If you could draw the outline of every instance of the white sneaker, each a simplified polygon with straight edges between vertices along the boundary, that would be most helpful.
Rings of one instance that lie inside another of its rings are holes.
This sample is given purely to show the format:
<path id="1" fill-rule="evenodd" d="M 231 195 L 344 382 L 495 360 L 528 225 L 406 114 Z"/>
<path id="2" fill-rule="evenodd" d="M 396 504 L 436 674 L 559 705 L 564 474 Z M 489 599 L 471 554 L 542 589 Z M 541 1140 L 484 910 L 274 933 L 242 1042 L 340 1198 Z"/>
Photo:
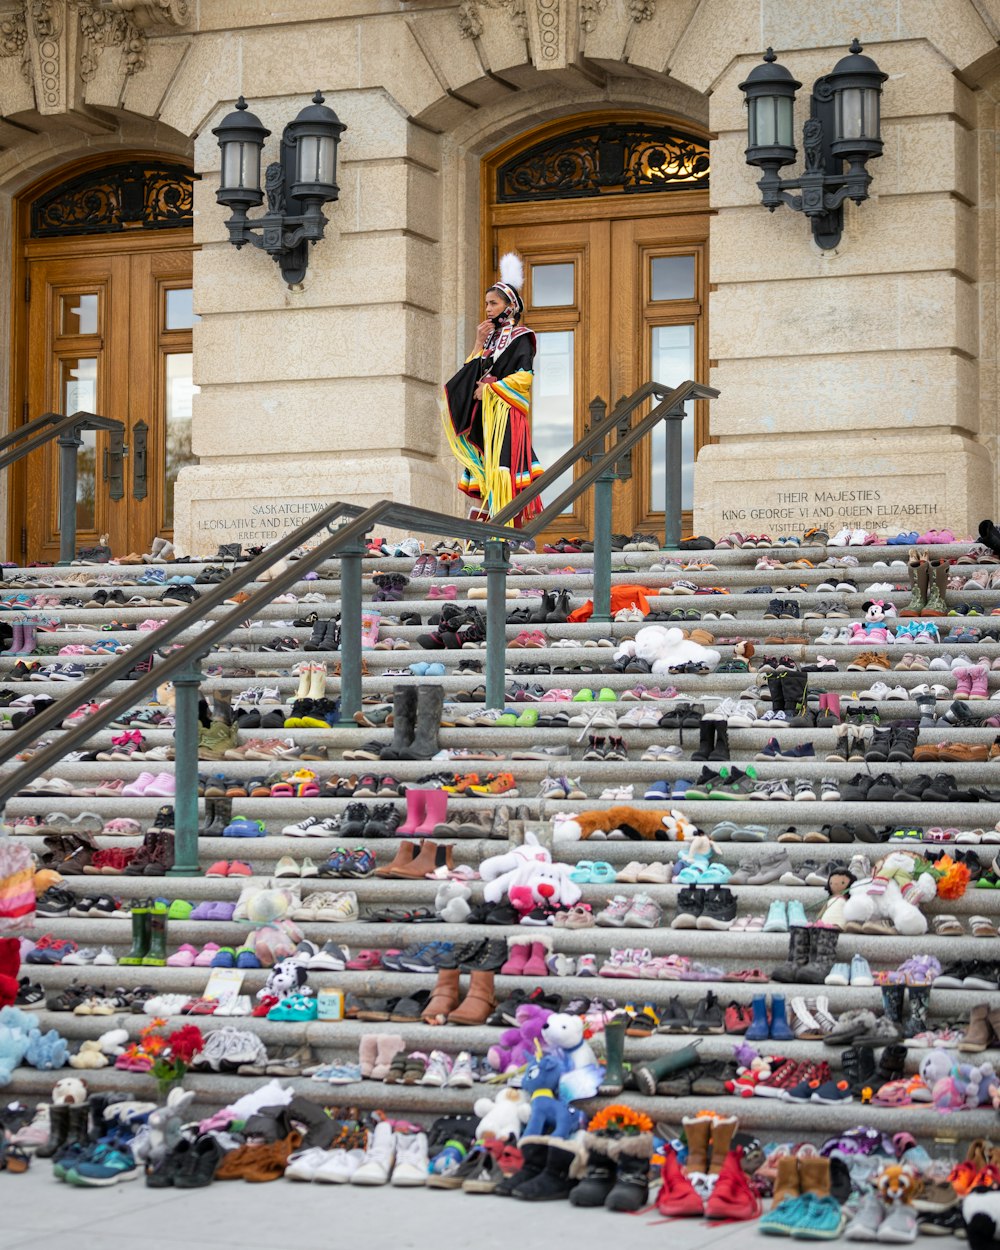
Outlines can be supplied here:
<path id="1" fill-rule="evenodd" d="M 889 697 L 891 688 L 883 681 L 876 681 L 867 689 L 861 691 L 858 698 L 863 701 L 875 701 L 879 702 L 884 701 Z"/>
<path id="2" fill-rule="evenodd" d="M 451 1060 L 443 1051 L 433 1050 L 429 1057 L 424 1074 L 417 1083 L 426 1086 L 442 1087 L 447 1084 L 451 1074 Z"/>
<path id="3" fill-rule="evenodd" d="M 396 1143 L 396 1160 L 391 1179 L 392 1186 L 412 1187 L 426 1184 L 428 1172 L 428 1151 L 426 1135 L 422 1132 L 412 1135 L 397 1134 Z"/>
<path id="4" fill-rule="evenodd" d="M 447 1084 L 453 1088 L 471 1088 L 474 1083 L 474 1075 L 472 1067 L 471 1056 L 468 1051 L 463 1051 L 455 1058 Z"/>
<path id="5" fill-rule="evenodd" d="M 349 1182 L 365 1158 L 365 1153 L 359 1149 L 347 1151 L 341 1148 L 325 1152 L 328 1158 L 317 1170 L 313 1180 L 322 1183 L 344 1184 Z"/>
<path id="6" fill-rule="evenodd" d="M 389 1123 L 383 1121 L 377 1125 L 370 1135 L 368 1147 L 365 1153 L 364 1160 L 349 1178 L 351 1184 L 367 1186 L 383 1185 L 387 1183 L 392 1172 L 396 1149 L 396 1137 Z"/>
<path id="7" fill-rule="evenodd" d="M 108 946 L 102 946 L 93 961 L 94 966 L 112 966 L 117 965 L 118 960 Z"/>
<path id="8" fill-rule="evenodd" d="M 311 1182 L 316 1179 L 317 1172 L 331 1152 L 320 1148 L 310 1148 L 291 1155 L 286 1166 L 284 1174 L 286 1179 Z"/>
<path id="9" fill-rule="evenodd" d="M 853 531 L 850 529 L 841 529 L 827 540 L 827 546 L 835 546 L 839 547 L 846 546 L 850 543 Z"/>
<path id="10" fill-rule="evenodd" d="M 335 901 L 328 905 L 324 905 L 315 909 L 315 920 L 337 923 L 357 921 L 360 913 L 357 896 L 353 891 L 349 891 L 335 895 Z"/>

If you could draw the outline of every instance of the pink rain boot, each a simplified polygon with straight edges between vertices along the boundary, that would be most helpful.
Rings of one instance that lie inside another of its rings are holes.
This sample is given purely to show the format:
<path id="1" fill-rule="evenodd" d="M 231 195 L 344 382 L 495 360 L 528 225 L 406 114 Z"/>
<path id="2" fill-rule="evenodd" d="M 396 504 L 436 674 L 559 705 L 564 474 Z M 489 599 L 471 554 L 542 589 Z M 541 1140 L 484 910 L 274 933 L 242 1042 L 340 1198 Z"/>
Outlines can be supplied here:
<path id="1" fill-rule="evenodd" d="M 36 630 L 33 622 L 24 622 L 22 626 L 22 644 L 18 654 L 25 655 L 34 654 L 36 649 Z"/>
<path id="2" fill-rule="evenodd" d="M 434 835 L 437 825 L 445 823 L 447 814 L 447 804 L 448 796 L 445 791 L 437 789 L 425 791 L 426 806 L 423 819 L 414 831 L 417 836 Z"/>
<path id="3" fill-rule="evenodd" d="M 403 836 L 412 835 L 418 832 L 418 828 L 425 816 L 427 796 L 436 792 L 411 787 L 406 790 L 407 815 L 405 821 L 397 828 L 397 834 Z"/>
<path id="4" fill-rule="evenodd" d="M 22 622 L 18 621 L 12 624 L 13 634 L 10 646 L 3 654 L 11 655 L 22 654 L 21 649 L 23 645 L 23 626 Z"/>

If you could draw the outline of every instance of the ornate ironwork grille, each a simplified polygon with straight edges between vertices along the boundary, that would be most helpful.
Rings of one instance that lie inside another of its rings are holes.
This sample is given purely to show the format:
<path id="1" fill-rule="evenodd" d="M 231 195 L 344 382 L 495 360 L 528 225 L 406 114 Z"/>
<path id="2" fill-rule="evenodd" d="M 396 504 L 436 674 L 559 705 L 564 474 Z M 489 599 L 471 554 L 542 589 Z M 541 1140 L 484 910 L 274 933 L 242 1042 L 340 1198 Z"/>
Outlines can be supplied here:
<path id="1" fill-rule="evenodd" d="M 30 216 L 30 237 L 39 238 L 190 227 L 193 223 L 192 172 L 181 164 L 133 161 L 96 169 L 69 179 L 32 202 Z"/>
<path id="2" fill-rule="evenodd" d="M 543 141 L 506 162 L 497 170 L 497 203 L 508 203 L 547 199 L 588 197 L 608 193 L 636 193 L 708 188 L 709 182 L 709 151 L 704 141 L 665 127 L 642 124 L 612 123 L 583 128 Z"/>

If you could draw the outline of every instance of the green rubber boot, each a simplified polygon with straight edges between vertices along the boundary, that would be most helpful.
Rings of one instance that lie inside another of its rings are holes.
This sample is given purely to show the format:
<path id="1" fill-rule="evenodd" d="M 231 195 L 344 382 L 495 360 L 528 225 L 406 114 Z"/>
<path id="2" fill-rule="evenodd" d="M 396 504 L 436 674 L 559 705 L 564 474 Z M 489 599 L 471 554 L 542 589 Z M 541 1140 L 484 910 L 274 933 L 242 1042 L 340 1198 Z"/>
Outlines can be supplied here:
<path id="1" fill-rule="evenodd" d="M 669 1052 L 656 1060 L 646 1062 L 635 1068 L 633 1074 L 641 1092 L 650 1096 L 655 1095 L 658 1082 L 667 1076 L 699 1063 L 699 1053 L 697 1048 L 702 1040 L 698 1038 L 693 1043 Z"/>
<path id="2" fill-rule="evenodd" d="M 165 966 L 167 954 L 166 948 L 167 930 L 167 907 L 162 903 L 157 902 L 151 909 L 148 916 L 150 928 L 149 945 L 148 951 L 140 962 L 145 966 Z"/>
<path id="3" fill-rule="evenodd" d="M 602 1095 L 618 1095 L 624 1090 L 624 1071 L 623 1066 L 626 1029 L 626 1021 L 623 1017 L 613 1019 L 605 1025 L 604 1038 L 606 1057 L 606 1070 L 598 1092 Z"/>
<path id="4" fill-rule="evenodd" d="M 146 903 L 136 903 L 131 909 L 132 933 L 132 946 L 129 952 L 118 961 L 122 965 L 141 965 L 148 951 L 150 943 L 150 905 Z"/>

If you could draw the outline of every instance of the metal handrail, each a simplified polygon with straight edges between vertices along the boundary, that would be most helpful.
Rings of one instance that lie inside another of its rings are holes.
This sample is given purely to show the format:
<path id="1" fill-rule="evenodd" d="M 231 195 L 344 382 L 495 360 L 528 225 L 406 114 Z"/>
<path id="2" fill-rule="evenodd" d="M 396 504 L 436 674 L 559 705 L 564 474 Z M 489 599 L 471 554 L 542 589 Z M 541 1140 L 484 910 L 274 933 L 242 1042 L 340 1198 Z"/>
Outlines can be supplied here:
<path id="1" fill-rule="evenodd" d="M 361 702 L 361 540 L 377 525 L 404 526 L 416 532 L 468 538 L 484 542 L 487 579 L 487 702 L 502 700 L 504 674 L 505 579 L 510 528 L 497 523 L 469 520 L 385 499 L 365 509 L 341 502 L 334 503 L 290 532 L 221 583 L 208 585 L 198 599 L 132 648 L 74 688 L 81 705 L 94 702 L 107 685 L 125 677 L 156 650 L 162 655 L 155 666 L 131 680 L 128 688 L 54 742 L 35 752 L 14 774 L 0 778 L 0 808 L 17 792 L 130 708 L 167 678 L 175 679 L 175 798 L 176 874 L 197 875 L 198 690 L 202 677 L 199 664 L 210 648 L 329 557 L 341 561 L 341 723 L 352 723 Z M 560 496 L 519 532 L 526 537 L 538 532 L 593 483 L 613 480 L 616 462 L 661 420 L 676 416 L 688 399 L 718 394 L 711 388 L 687 381 L 665 394 L 651 413 L 625 434 L 618 425 L 624 406 L 631 411 L 656 391 L 628 401 L 580 440 L 577 458 L 606 438 L 613 422 L 619 438 Z M 65 719 L 65 706 L 59 701 L 42 710 L 0 743 L 0 766 L 24 750 Z M 249 598 L 215 620 L 205 621 L 207 613 L 283 559 L 324 529 L 331 535 L 277 572 Z M 163 655 L 161 650 L 181 633 L 202 620 L 206 624 L 195 639 Z"/>
<path id="2" fill-rule="evenodd" d="M 80 432 L 84 430 L 102 430 L 124 434 L 124 423 L 120 420 L 82 411 L 69 415 L 46 413 L 14 431 L 0 441 L 0 451 L 27 437 L 29 441 L 19 449 L 0 455 L 0 470 L 4 469 L 56 438 L 60 448 L 59 477 L 59 508 L 60 564 L 69 564 L 74 557 L 76 546 L 77 453 L 82 443 Z M 112 499 L 121 499 L 123 491 L 116 495 L 112 493 Z"/>

